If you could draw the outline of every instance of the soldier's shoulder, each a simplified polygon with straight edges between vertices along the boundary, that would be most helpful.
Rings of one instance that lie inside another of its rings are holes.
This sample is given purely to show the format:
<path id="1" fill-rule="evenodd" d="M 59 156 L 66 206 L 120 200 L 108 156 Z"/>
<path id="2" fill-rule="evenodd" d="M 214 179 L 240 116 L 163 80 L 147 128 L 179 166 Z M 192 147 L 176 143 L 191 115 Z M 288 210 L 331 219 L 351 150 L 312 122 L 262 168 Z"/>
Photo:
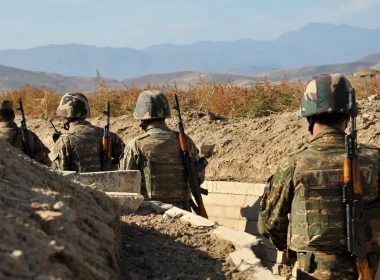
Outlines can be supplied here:
<path id="1" fill-rule="evenodd" d="M 364 144 L 360 143 L 359 145 L 358 143 L 358 148 L 361 149 L 367 149 L 376 150 L 380 150 L 380 147 L 370 144 Z"/>
<path id="2" fill-rule="evenodd" d="M 303 146 L 303 147 L 297 150 L 292 152 L 287 155 L 289 157 L 293 157 L 299 155 L 300 155 L 308 149 L 308 147 L 307 146 Z"/>

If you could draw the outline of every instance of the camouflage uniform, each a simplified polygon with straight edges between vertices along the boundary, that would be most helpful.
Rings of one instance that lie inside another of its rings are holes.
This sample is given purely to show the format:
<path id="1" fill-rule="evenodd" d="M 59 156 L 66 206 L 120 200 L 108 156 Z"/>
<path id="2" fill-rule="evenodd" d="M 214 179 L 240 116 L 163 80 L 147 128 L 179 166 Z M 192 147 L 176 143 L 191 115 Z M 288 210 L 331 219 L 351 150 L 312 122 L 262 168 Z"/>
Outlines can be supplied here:
<path id="1" fill-rule="evenodd" d="M 154 121 L 150 121 L 145 128 L 145 133 L 129 142 L 124 150 L 124 154 L 121 159 L 121 169 L 128 170 L 140 170 L 142 174 L 142 182 L 141 189 L 142 193 L 147 200 L 158 200 L 163 202 L 170 203 L 187 210 L 190 210 L 190 203 L 191 195 L 187 176 L 182 157 L 182 153 L 179 141 L 179 134 L 169 129 L 163 119 L 170 116 L 170 110 L 168 101 L 163 93 L 156 91 L 146 91 L 141 93 L 137 102 L 134 117 L 141 120 L 148 120 L 157 119 Z M 192 140 L 188 136 L 188 149 L 193 155 L 195 161 L 199 161 L 199 152 Z M 197 176 L 201 184 L 204 180 L 204 171 Z"/>
<path id="2" fill-rule="evenodd" d="M 28 129 L 27 134 L 29 145 L 29 149 L 31 153 L 31 157 L 35 160 L 47 166 L 51 166 L 51 162 L 48 155 L 50 151 L 42 142 L 35 133 L 29 130 Z M 16 148 L 24 152 L 21 130 L 14 121 L 9 122 L 0 122 L 0 139 L 5 140 Z M 0 116 L 7 111 L 14 114 L 13 109 L 12 102 L 5 100 L 0 103 Z"/>
<path id="3" fill-rule="evenodd" d="M 266 237 L 280 250 L 288 249 L 296 252 L 298 264 L 297 279 L 357 279 L 358 277 L 354 260 L 348 253 L 346 244 L 345 207 L 342 202 L 343 170 L 343 164 L 345 153 L 345 133 L 331 127 L 323 130 L 312 139 L 306 147 L 290 155 L 285 162 L 268 181 L 261 201 L 258 225 L 259 232 Z M 301 115 L 308 117 L 324 113 L 347 113 L 349 83 L 342 75 L 334 74 L 332 75 L 319 75 L 313 78 L 306 87 L 305 92 L 301 105 Z M 380 149 L 376 147 L 367 145 L 358 145 L 358 155 L 361 168 L 361 180 L 363 188 L 363 197 L 366 204 L 379 200 L 380 156 Z M 380 245 L 380 220 L 371 221 L 373 234 L 372 242 Z M 375 273 L 378 263 L 378 255 L 370 253 L 368 257 Z"/>
<path id="4" fill-rule="evenodd" d="M 101 158 L 102 148 L 103 128 L 94 126 L 89 122 L 84 119 L 90 115 L 90 110 L 87 99 L 82 93 L 67 93 L 62 99 L 57 111 L 57 115 L 69 119 L 76 119 L 71 121 L 67 132 L 62 133 L 55 144 L 53 152 L 53 161 L 52 168 L 56 170 L 65 171 L 88 172 L 97 172 L 102 170 L 102 165 Z M 119 162 L 119 158 L 125 147 L 124 143 L 119 136 L 111 132 L 110 134 L 111 142 L 111 151 L 112 161 L 115 165 Z"/>

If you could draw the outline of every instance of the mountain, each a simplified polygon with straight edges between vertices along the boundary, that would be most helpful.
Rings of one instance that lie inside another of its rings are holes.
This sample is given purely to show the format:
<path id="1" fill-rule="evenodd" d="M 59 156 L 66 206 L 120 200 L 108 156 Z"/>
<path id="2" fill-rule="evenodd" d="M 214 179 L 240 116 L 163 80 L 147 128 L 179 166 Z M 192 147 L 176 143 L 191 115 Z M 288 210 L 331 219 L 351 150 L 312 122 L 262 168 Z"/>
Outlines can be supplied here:
<path id="1" fill-rule="evenodd" d="M 140 50 L 129 48 L 102 48 L 91 46 L 74 44 L 62 45 L 48 45 L 25 50 L 0 50 L 0 65 L 36 71 L 51 72 L 71 76 L 95 76 L 97 68 L 102 76 L 120 80 L 146 75 L 188 71 L 207 73 L 232 73 L 238 75 L 256 75 L 262 72 L 269 72 L 275 69 L 346 63 L 380 51 L 380 29 L 368 29 L 355 27 L 347 25 L 336 25 L 324 23 L 310 23 L 298 30 L 284 33 L 278 39 L 271 41 L 260 41 L 247 39 L 215 42 L 205 41 L 186 45 L 164 44 L 151 46 Z"/>
<path id="2" fill-rule="evenodd" d="M 64 76 L 59 74 L 40 72 L 28 71 L 4 66 L 0 66 L 0 90 L 3 91 L 10 90 L 16 88 L 20 88 L 24 87 L 25 83 L 29 83 L 33 86 L 40 87 L 44 85 L 48 88 L 58 92 L 66 92 L 74 90 L 90 91 L 94 91 L 96 88 L 96 78 L 92 77 L 80 77 Z M 111 86 L 115 86 L 119 85 L 119 82 L 114 80 L 108 79 L 104 79 L 106 83 Z"/>
<path id="3" fill-rule="evenodd" d="M 353 62 L 341 64 L 333 64 L 314 66 L 295 68 L 282 69 L 269 72 L 265 72 L 258 75 L 257 74 L 257 78 L 262 78 L 266 76 L 269 80 L 276 82 L 283 80 L 294 81 L 299 81 L 297 80 L 305 81 L 309 80 L 311 77 L 321 73 L 340 73 L 345 75 L 350 76 L 364 68 L 371 68 L 376 70 L 380 70 L 380 53 L 375 53 L 359 59 Z"/>

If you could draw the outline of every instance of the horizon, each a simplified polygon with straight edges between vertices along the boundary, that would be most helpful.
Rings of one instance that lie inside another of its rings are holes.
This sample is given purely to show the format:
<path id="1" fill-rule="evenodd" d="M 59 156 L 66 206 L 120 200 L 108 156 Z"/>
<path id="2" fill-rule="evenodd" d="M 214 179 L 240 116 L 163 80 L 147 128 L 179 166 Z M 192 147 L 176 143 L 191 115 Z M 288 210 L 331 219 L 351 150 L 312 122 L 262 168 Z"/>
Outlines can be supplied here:
<path id="1" fill-rule="evenodd" d="M 380 21 L 376 15 L 380 12 L 380 0 L 336 0 L 332 9 L 330 0 L 321 0 L 317 2 L 310 0 L 294 0 L 283 3 L 272 1 L 254 3 L 248 0 L 243 0 L 231 2 L 226 0 L 205 2 L 200 0 L 195 0 L 190 3 L 180 0 L 147 0 L 141 3 L 119 0 L 104 2 L 100 0 L 70 0 L 55 2 L 44 0 L 36 0 L 32 2 L 23 0 L 21 5 L 12 1 L 7 2 L 3 8 L 7 11 L 0 20 L 0 31 L 1 37 L 0 50 L 21 49 L 29 49 L 49 45 L 62 45 L 73 44 L 93 46 L 101 48 L 107 47 L 116 48 L 130 48 L 142 50 L 150 46 L 166 44 L 181 45 L 189 45 L 200 42 L 228 42 L 242 40 L 273 41 L 286 32 L 299 30 L 307 24 L 314 23 L 341 25 L 348 25 L 359 28 L 374 29 L 380 28 Z M 13 32 L 8 32 L 10 26 Z"/>

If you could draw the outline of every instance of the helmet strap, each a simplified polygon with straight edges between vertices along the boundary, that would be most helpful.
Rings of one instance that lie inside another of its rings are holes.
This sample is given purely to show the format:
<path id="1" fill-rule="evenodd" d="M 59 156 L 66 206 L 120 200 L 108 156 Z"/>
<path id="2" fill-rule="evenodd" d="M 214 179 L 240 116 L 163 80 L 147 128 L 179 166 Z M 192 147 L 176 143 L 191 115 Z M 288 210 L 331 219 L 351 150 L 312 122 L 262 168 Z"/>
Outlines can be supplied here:
<path id="1" fill-rule="evenodd" d="M 313 130 L 315 122 L 316 121 L 312 118 L 314 117 L 309 116 L 311 117 L 307 117 L 307 120 L 309 124 L 308 129 L 311 134 L 313 134 Z"/>

